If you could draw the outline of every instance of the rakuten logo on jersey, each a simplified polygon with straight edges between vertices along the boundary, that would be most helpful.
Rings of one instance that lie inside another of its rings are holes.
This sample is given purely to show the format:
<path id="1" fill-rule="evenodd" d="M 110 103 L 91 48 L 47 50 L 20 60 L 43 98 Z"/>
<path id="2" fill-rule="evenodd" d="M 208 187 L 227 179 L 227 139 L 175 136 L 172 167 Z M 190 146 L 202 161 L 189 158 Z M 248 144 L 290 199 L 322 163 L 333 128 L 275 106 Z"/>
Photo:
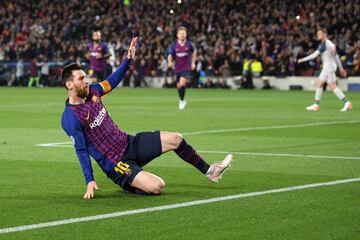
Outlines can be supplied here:
<path id="1" fill-rule="evenodd" d="M 179 57 L 183 57 L 188 56 L 188 53 L 186 52 L 179 52 L 181 53 L 176 53 L 176 56 Z"/>
<path id="2" fill-rule="evenodd" d="M 98 115 L 93 122 L 89 124 L 90 128 L 92 129 L 98 126 L 100 126 L 104 119 L 106 115 L 106 109 L 103 107 L 101 111 L 100 111 Z"/>

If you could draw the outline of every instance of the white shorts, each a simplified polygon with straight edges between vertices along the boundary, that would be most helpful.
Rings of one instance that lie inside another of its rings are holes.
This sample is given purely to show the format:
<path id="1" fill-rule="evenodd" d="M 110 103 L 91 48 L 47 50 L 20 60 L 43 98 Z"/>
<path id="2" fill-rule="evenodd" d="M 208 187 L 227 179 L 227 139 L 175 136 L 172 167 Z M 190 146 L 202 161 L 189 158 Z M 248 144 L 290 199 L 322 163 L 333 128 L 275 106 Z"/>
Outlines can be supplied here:
<path id="1" fill-rule="evenodd" d="M 336 76 L 335 71 L 330 71 L 326 69 L 322 69 L 320 75 L 319 74 L 319 79 L 324 82 L 330 83 L 332 82 L 336 82 Z"/>

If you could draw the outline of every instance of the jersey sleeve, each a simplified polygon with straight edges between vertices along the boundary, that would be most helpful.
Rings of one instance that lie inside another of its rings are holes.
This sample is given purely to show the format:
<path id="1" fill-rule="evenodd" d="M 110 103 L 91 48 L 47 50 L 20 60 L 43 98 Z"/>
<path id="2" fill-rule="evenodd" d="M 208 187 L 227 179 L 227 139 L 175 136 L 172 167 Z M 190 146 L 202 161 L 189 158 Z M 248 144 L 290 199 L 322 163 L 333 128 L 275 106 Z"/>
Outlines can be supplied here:
<path id="1" fill-rule="evenodd" d="M 336 56 L 335 54 L 335 60 L 336 64 L 340 70 L 343 70 L 343 67 L 340 59 L 338 54 L 336 53 L 335 52 Z"/>
<path id="2" fill-rule="evenodd" d="M 88 148 L 85 136 L 83 131 L 83 127 L 79 120 L 71 110 L 65 110 L 62 120 L 62 126 L 64 130 L 70 138 L 74 145 L 78 159 L 79 159 L 85 179 L 86 184 L 94 180 L 93 171 L 88 151 Z"/>
<path id="3" fill-rule="evenodd" d="M 318 50 L 317 50 L 308 56 L 302 59 L 305 61 L 308 61 L 314 59 L 318 56 L 320 55 L 320 51 Z"/>
<path id="4" fill-rule="evenodd" d="M 102 54 L 105 55 L 109 52 L 107 45 L 104 43 L 103 42 L 102 50 Z"/>
<path id="5" fill-rule="evenodd" d="M 175 49 L 176 45 L 177 44 L 173 43 L 170 48 L 170 52 L 169 52 L 172 57 L 175 58 L 176 54 L 176 53 Z"/>
<path id="6" fill-rule="evenodd" d="M 110 75 L 103 81 L 99 83 L 91 84 L 90 87 L 98 92 L 100 96 L 104 95 L 108 93 L 113 89 L 117 87 L 124 77 L 127 71 L 130 67 L 132 60 L 125 58 L 125 59 L 119 67 Z"/>
<path id="7" fill-rule="evenodd" d="M 165 54 L 165 59 L 168 59 L 168 57 L 171 53 L 171 46 L 170 46 L 166 48 L 165 52 L 164 56 Z"/>
<path id="8" fill-rule="evenodd" d="M 326 43 L 325 42 L 321 42 L 319 45 L 317 50 L 321 53 L 323 53 L 326 49 Z"/>

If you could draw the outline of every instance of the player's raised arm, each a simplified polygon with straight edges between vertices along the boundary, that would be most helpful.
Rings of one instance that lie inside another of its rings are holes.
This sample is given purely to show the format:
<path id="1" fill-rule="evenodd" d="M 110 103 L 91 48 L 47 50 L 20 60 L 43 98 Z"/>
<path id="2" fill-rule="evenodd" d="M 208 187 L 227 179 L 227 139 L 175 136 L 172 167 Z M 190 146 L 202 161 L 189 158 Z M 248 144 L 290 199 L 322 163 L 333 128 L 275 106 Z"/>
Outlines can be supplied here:
<path id="1" fill-rule="evenodd" d="M 106 80 L 99 83 L 102 89 L 102 95 L 106 94 L 118 86 L 118 85 L 122 80 L 125 74 L 129 68 L 132 61 L 135 57 L 137 41 L 137 37 L 133 38 L 132 38 L 128 51 L 127 56 L 120 66 L 110 75 L 106 78 Z"/>

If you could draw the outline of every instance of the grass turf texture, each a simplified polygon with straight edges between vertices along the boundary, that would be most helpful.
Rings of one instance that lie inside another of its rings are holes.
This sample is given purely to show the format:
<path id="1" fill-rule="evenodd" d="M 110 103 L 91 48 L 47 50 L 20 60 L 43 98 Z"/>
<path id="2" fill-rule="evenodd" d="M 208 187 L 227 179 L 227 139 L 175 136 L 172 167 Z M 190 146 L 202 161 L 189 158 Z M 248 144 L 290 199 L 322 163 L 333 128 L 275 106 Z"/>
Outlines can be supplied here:
<path id="1" fill-rule="evenodd" d="M 91 201 L 82 200 L 85 189 L 84 178 L 73 148 L 54 148 L 36 147 L 35 144 L 70 141 L 59 125 L 66 95 L 65 89 L 40 89 L 0 88 L 0 228 L 10 227 L 143 208 L 222 196 L 335 180 L 360 177 L 360 160 L 331 159 L 295 157 L 236 155 L 232 166 L 219 184 L 212 184 L 195 169 L 185 163 L 172 153 L 165 154 L 148 165 L 145 169 L 161 176 L 166 182 L 165 194 L 155 197 L 140 197 L 124 193 L 103 174 L 97 165 L 93 162 L 95 178 L 101 189 Z M 360 182 L 260 196 L 176 209 L 73 224 L 0 235 L 0 239 L 204 239 L 360 239 L 360 191 Z M 356 93 L 346 93 L 354 105 L 354 111 L 343 113 L 339 112 L 342 105 L 332 93 L 324 93 L 321 112 L 306 112 L 304 107 L 312 103 L 313 92 L 189 90 L 187 94 L 188 105 L 185 111 L 178 111 L 177 106 L 178 102 L 176 90 L 126 89 L 116 89 L 103 100 L 112 117 L 120 127 L 130 133 L 157 129 L 171 131 L 188 132 L 219 129 L 244 128 L 324 122 L 360 120 L 360 95 Z M 360 123 L 344 124 L 282 129 L 272 129 L 184 136 L 197 150 L 210 151 L 306 154 L 360 157 Z M 201 153 L 208 162 L 220 161 L 225 154 Z"/>

